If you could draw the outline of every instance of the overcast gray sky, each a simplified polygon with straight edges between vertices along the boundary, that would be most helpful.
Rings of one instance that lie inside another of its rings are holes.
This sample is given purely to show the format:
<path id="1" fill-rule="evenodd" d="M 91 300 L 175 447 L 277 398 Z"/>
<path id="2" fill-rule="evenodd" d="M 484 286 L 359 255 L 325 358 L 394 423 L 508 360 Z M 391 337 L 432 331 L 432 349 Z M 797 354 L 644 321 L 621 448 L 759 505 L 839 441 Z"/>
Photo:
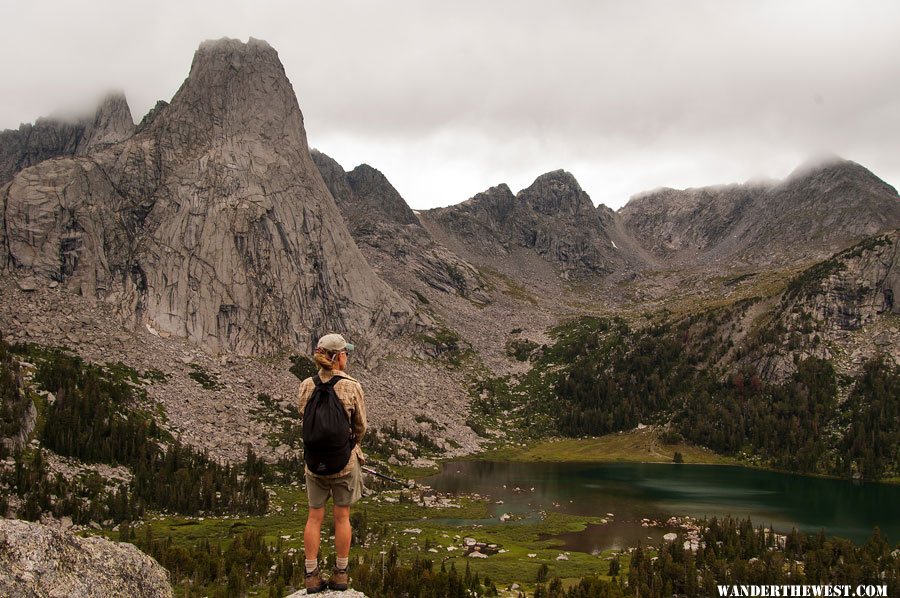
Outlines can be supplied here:
<path id="1" fill-rule="evenodd" d="M 310 144 L 338 160 L 347 170 L 363 161 L 383 171 L 414 209 L 454 204 L 503 181 L 517 192 L 544 172 L 562 167 L 574 174 L 595 202 L 619 208 L 635 193 L 661 186 L 683 187 L 746 181 L 758 177 L 782 178 L 811 156 L 832 153 L 857 161 L 896 187 L 900 180 L 900 2 L 850 1 L 501 1 L 188 1 L 1 1 L 0 130 L 53 113 L 87 110 L 105 90 L 124 89 L 136 121 L 159 99 L 169 100 L 188 73 L 193 54 L 201 40 L 224 37 L 264 39 L 277 49 L 303 109 Z"/>

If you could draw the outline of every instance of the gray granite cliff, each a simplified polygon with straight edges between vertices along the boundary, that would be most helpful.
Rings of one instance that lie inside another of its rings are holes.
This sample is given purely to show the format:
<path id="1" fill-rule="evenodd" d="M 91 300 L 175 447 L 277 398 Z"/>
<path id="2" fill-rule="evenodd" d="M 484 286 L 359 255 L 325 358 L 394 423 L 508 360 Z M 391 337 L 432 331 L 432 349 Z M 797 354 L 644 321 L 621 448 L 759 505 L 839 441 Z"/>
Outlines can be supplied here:
<path id="1" fill-rule="evenodd" d="M 250 39 L 248 43 L 227 39 L 202 43 L 194 58 L 190 74 L 168 105 L 160 105 L 137 133 L 115 144 L 125 132 L 114 119 L 96 118 L 87 154 L 42 161 L 17 173 L 0 192 L 3 232 L 0 236 L 0 266 L 58 281 L 86 296 L 113 302 L 127 321 L 189 338 L 213 352 L 270 353 L 287 346 L 310 351 L 315 338 L 329 330 L 342 330 L 357 341 L 364 357 L 380 338 L 391 337 L 415 325 L 417 319 L 411 306 L 377 277 L 356 246 L 309 153 L 301 110 L 275 50 L 263 41 Z"/>

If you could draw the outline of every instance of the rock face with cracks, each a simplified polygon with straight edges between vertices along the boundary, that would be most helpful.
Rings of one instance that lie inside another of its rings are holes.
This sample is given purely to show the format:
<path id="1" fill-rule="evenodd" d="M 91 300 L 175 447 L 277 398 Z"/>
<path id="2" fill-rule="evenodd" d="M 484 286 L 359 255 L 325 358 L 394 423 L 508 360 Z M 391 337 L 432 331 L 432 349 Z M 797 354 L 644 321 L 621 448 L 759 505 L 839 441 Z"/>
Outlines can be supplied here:
<path id="1" fill-rule="evenodd" d="M 61 596 L 98 597 L 118 596 L 125 598 L 165 598 L 173 595 L 166 570 L 154 560 L 130 544 L 113 542 L 97 537 L 79 537 L 55 525 L 46 525 L 18 520 L 0 520 L 0 595 L 16 598 L 29 598 Z"/>
<path id="2" fill-rule="evenodd" d="M 274 48 L 252 37 L 248 43 L 226 39 L 203 43 L 195 55 L 190 74 L 168 105 L 162 103 L 134 136 L 80 156 L 45 161 L 19 172 L 0 192 L 0 209 L 4 214 L 0 265 L 51 279 L 118 306 L 122 317 L 136 325 L 149 324 L 159 332 L 187 337 L 212 352 L 271 353 L 287 346 L 310 351 L 317 336 L 338 329 L 356 340 L 364 360 L 378 340 L 415 327 L 417 319 L 411 306 L 376 276 L 359 251 L 310 156 L 300 108 Z M 103 139 L 115 138 L 115 126 Z"/>
<path id="3" fill-rule="evenodd" d="M 796 370 L 796 358 L 801 360 L 811 356 L 832 361 L 839 372 L 855 375 L 866 360 L 880 357 L 900 365 L 900 328 L 894 323 L 900 310 L 896 297 L 900 296 L 900 229 L 887 234 L 870 238 L 809 269 L 789 285 L 774 313 L 786 333 L 744 360 L 767 380 L 781 381 Z M 784 350 L 793 335 L 797 347 L 792 350 Z M 798 335 L 805 327 L 809 332 Z"/>

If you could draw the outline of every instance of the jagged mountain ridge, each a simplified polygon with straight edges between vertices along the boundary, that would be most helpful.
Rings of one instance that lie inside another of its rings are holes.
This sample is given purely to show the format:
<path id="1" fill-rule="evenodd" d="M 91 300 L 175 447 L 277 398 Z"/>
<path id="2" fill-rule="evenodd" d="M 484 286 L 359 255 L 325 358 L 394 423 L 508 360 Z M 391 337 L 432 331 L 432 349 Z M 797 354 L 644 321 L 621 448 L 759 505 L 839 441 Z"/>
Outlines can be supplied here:
<path id="1" fill-rule="evenodd" d="M 311 155 L 350 227 L 351 231 L 359 230 L 374 222 L 388 221 L 401 225 L 412 225 L 421 227 L 418 218 L 399 193 L 381 172 L 367 164 L 360 164 L 348 173 L 335 159 L 313 148 Z"/>
<path id="2" fill-rule="evenodd" d="M 896 193 L 873 176 L 862 186 L 859 177 L 819 170 L 798 174 L 782 184 L 709 188 L 690 194 L 669 190 L 640 197 L 617 213 L 603 206 L 595 207 L 572 175 L 561 170 L 542 175 L 516 195 L 502 184 L 457 205 L 416 215 L 380 172 L 363 164 L 349 173 L 317 164 L 343 212 L 343 223 L 314 180 L 299 107 L 275 53 L 275 63 L 233 53 L 224 58 L 229 70 L 205 67 L 196 58 L 190 75 L 171 103 L 159 102 L 135 130 L 124 97 L 107 101 L 77 137 L 48 152 L 69 152 L 70 158 L 45 161 L 21 173 L 0 196 L 6 224 L 0 235 L 0 262 L 65 282 L 87 294 L 120 303 L 123 316 L 167 334 L 182 334 L 215 351 L 257 352 L 298 340 L 290 329 L 319 330 L 369 320 L 357 328 L 363 339 L 376 330 L 408 328 L 413 308 L 379 281 L 367 285 L 374 273 L 356 251 L 356 242 L 366 248 L 365 256 L 400 293 L 412 289 L 407 270 L 430 287 L 484 303 L 489 297 L 475 267 L 491 267 L 497 255 L 520 259 L 524 250 L 540 257 L 565 277 L 629 277 L 662 261 L 676 265 L 699 260 L 725 267 L 778 262 L 772 255 L 771 231 L 791 238 L 790 256 L 815 256 L 894 223 L 895 199 L 880 211 L 869 204 Z M 270 266 L 271 250 L 246 244 L 253 223 L 268 222 L 262 235 L 267 248 L 272 238 L 292 244 L 288 230 L 309 242 L 306 251 L 286 250 L 291 271 L 310 269 L 298 294 Z M 301 195 L 329 216 L 310 227 L 294 214 L 274 214 L 267 198 L 284 192 Z M 853 214 L 874 212 L 880 219 L 874 226 L 812 204 L 803 198 L 823 196 L 833 203 L 850 195 Z M 323 300 L 320 315 L 306 302 L 309 290 L 328 287 L 330 297 L 348 297 L 363 310 L 342 310 Z M 809 234 L 790 235 L 803 214 L 829 223 L 828 227 L 799 227 Z M 218 208 L 205 212 L 208 200 L 229 197 L 227 216 Z M 302 179 L 299 185 L 278 189 L 271 175 Z M 758 195 L 772 196 L 775 188 L 782 202 L 760 208 Z M 300 326 L 287 314 L 293 304 L 305 312 Z M 310 231 L 328 229 L 327 239 L 309 239 Z M 57 192 L 65 199 L 61 215 L 54 215 Z M 350 281 L 334 272 L 362 271 Z M 40 223 L 38 227 L 9 226 L 26 220 Z M 217 300 L 196 291 L 212 287 Z M 14 170 L 28 163 L 18 152 Z M 533 263 L 513 271 L 527 276 Z M 324 267 L 324 255 L 341 265 Z M 751 213 L 768 219 L 754 226 Z M 212 228 L 228 231 L 225 237 L 210 233 Z M 345 222 L 355 240 L 343 232 Z M 232 86 L 247 92 L 237 97 Z"/>
<path id="3" fill-rule="evenodd" d="M 429 312 L 469 339 L 482 338 L 477 350 L 503 352 L 488 345 L 508 336 L 509 320 L 531 320 L 530 338 L 543 343 L 539 333 L 561 316 L 559 301 L 566 285 L 533 287 L 535 261 L 567 276 L 631 275 L 657 263 L 627 231 L 623 217 L 602 205 L 596 208 L 571 175 L 562 171 L 545 174 L 516 196 L 503 184 L 460 205 L 416 215 L 379 171 L 364 165 L 348 173 L 335 163 L 326 168 L 324 155 L 310 157 L 300 111 L 274 50 L 254 39 L 246 45 L 226 40 L 201 46 L 190 76 L 170 104 L 159 103 L 127 141 L 96 149 L 88 155 L 49 160 L 20 173 L 0 195 L 6 225 L 0 231 L 0 263 L 9 255 L 14 270 L 40 274 L 117 305 L 126 320 L 149 324 L 157 333 L 182 335 L 213 351 L 264 352 L 283 345 L 303 349 L 325 326 L 343 329 L 365 344 L 419 324 L 430 325 L 429 317 L 413 315 L 408 293 L 422 283 L 440 292 L 465 298 L 448 318 L 446 305 L 431 305 Z M 514 260 L 534 258 L 504 280 L 488 271 L 499 254 Z M 481 306 L 505 293 L 506 309 L 473 311 L 471 303 Z M 200 54 L 220 52 L 215 69 Z M 430 232 L 438 229 L 456 241 L 455 247 Z M 723 228 L 732 216 L 727 212 L 710 226 Z M 490 286 L 485 288 L 474 264 L 488 273 Z M 402 295 L 404 300 L 378 279 L 369 264 Z M 611 292 L 591 302 L 620 301 Z M 565 306 L 571 316 L 585 304 Z M 58 190 L 66 209 L 59 213 Z M 268 143 L 279 139 L 276 151 Z"/>
<path id="4" fill-rule="evenodd" d="M 312 157 L 336 201 L 352 235 L 367 259 L 395 288 L 404 292 L 419 291 L 415 279 L 440 292 L 456 294 L 480 305 L 491 301 L 486 286 L 476 268 L 437 242 L 422 225 L 414 212 L 382 173 L 369 165 L 361 164 L 348 173 L 334 160 L 322 152 L 313 150 Z"/>
<path id="5" fill-rule="evenodd" d="M 22 124 L 19 128 L 0 132 L 0 187 L 6 184 L 19 171 L 51 158 L 63 156 L 84 155 L 95 149 L 127 139 L 136 129 L 124 93 L 107 94 L 91 117 L 70 121 L 53 118 L 40 118 L 33 124 Z"/>
<path id="6" fill-rule="evenodd" d="M 514 195 L 506 184 L 495 186 L 457 205 L 429 210 L 423 213 L 425 217 L 463 245 L 488 258 L 494 253 L 509 254 L 517 248 L 524 248 L 532 251 L 557 267 L 564 278 L 589 275 L 604 276 L 617 272 L 636 270 L 649 265 L 652 260 L 617 222 L 618 216 L 603 206 L 596 209 L 573 175 L 563 170 L 557 170 L 539 176 L 532 185 Z"/>
<path id="7" fill-rule="evenodd" d="M 627 228 L 651 253 L 671 266 L 700 265 L 727 267 L 784 265 L 803 260 L 821 259 L 863 238 L 900 226 L 900 200 L 895 189 L 858 164 L 850 161 L 834 158 L 821 164 L 801 166 L 782 182 L 754 182 L 741 185 L 716 186 L 682 190 L 662 189 L 634 196 L 619 212 Z"/>
<path id="8" fill-rule="evenodd" d="M 19 172 L 0 193 L 5 225 L 3 243 L 8 267 L 60 282 L 120 306 L 123 317 L 163 333 L 185 336 L 214 352 L 268 353 L 283 347 L 309 347 L 325 330 L 340 329 L 359 339 L 363 354 L 375 340 L 415 325 L 414 309 L 379 279 L 360 254 L 310 156 L 300 107 L 274 48 L 252 37 L 248 43 L 227 39 L 202 43 L 194 58 L 190 74 L 168 105 L 160 106 L 140 131 L 125 141 L 81 156 L 45 161 Z"/>

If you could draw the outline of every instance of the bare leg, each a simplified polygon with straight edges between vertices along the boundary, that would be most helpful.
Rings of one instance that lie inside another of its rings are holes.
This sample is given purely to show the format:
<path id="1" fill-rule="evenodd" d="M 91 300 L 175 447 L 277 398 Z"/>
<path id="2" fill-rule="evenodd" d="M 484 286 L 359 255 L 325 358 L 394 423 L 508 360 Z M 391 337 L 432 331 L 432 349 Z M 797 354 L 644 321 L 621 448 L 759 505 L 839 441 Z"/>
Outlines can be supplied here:
<path id="1" fill-rule="evenodd" d="M 349 557 L 352 531 L 350 521 L 350 507 L 334 505 L 335 537 L 335 545 L 337 557 L 342 558 Z"/>
<path id="2" fill-rule="evenodd" d="M 325 512 L 325 507 L 320 508 L 310 508 L 304 532 L 304 541 L 305 559 L 310 560 L 317 559 L 320 545 L 320 538 L 321 528 Z"/>

